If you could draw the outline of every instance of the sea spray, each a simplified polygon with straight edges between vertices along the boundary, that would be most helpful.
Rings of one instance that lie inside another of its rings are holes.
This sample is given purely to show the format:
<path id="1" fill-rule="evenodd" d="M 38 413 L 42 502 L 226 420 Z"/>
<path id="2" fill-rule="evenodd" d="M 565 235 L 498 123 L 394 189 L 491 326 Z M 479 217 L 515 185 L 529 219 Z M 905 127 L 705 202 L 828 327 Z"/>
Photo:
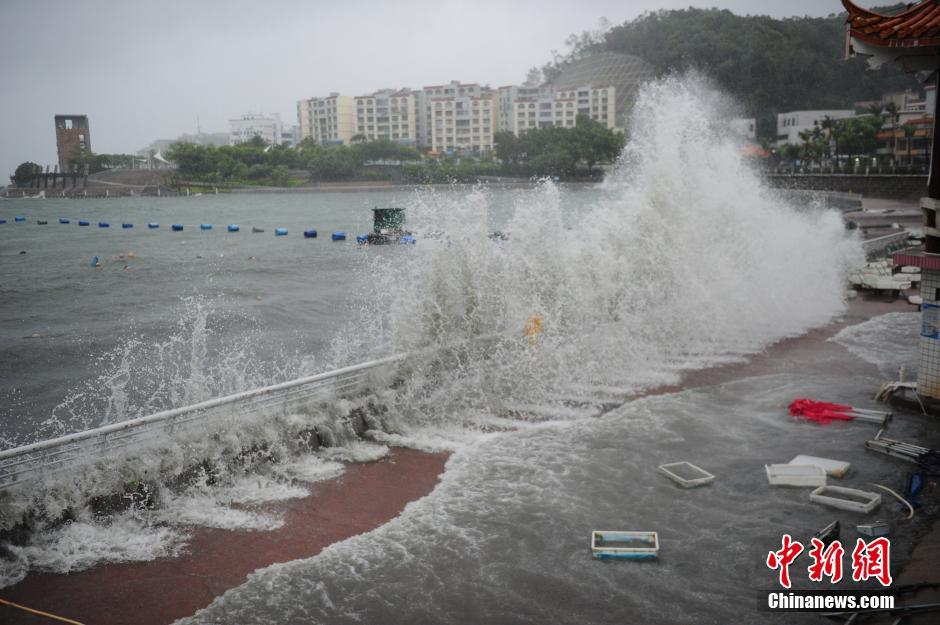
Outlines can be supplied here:
<path id="1" fill-rule="evenodd" d="M 336 342 L 337 359 L 351 362 L 391 352 L 416 352 L 399 398 L 400 426 L 453 420 L 455 413 L 497 412 L 515 404 L 541 402 L 579 389 L 614 388 L 625 394 L 676 380 L 680 371 L 734 359 L 829 320 L 842 310 L 846 269 L 862 259 L 858 240 L 846 232 L 837 212 L 792 206 L 766 187 L 745 156 L 741 141 L 727 132 L 727 119 L 719 98 L 701 77 L 672 77 L 645 86 L 639 94 L 624 155 L 593 201 L 572 211 L 564 198 L 568 191 L 546 180 L 532 192 L 519 194 L 509 214 L 493 219 L 492 194 L 483 187 L 464 195 L 431 192 L 417 193 L 408 226 L 430 235 L 402 254 L 376 256 L 370 265 L 372 304 Z M 523 337 L 526 323 L 537 315 L 543 331 L 537 337 Z M 489 236 L 497 226 L 506 238 Z"/>
<path id="2" fill-rule="evenodd" d="M 36 431 L 25 433 L 10 432 L 10 439 L 24 444 L 126 420 L 310 374 L 315 371 L 315 358 L 281 348 L 278 361 L 259 357 L 258 338 L 260 334 L 257 321 L 239 313 L 228 311 L 214 299 L 196 295 L 181 299 L 175 313 L 176 322 L 174 330 L 158 337 L 142 330 L 125 335 L 116 348 L 93 356 L 87 368 L 98 373 L 71 390 Z"/>

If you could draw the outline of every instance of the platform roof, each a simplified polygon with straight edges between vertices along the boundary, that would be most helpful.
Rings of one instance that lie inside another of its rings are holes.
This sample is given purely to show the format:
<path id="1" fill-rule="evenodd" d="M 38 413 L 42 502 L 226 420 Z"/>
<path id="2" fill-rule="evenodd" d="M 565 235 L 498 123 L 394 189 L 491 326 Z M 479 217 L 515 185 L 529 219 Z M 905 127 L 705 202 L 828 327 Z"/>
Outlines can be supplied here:
<path id="1" fill-rule="evenodd" d="M 841 0 L 847 12 L 846 56 L 866 56 L 874 69 L 888 62 L 897 62 L 907 71 L 937 70 L 940 65 L 940 0 L 923 0 L 895 14 L 881 14 L 857 6 L 850 0 Z"/>

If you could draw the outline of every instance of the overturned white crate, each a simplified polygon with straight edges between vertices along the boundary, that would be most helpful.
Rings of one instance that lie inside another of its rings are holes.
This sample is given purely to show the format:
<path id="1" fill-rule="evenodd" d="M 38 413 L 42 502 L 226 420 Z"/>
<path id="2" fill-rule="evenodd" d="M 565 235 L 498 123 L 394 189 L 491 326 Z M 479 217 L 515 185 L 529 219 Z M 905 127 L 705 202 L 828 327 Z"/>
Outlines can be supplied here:
<path id="1" fill-rule="evenodd" d="M 813 465 L 821 467 L 829 476 L 840 478 L 844 477 L 852 466 L 849 462 L 800 454 L 793 458 L 789 463 L 792 465 Z"/>
<path id="2" fill-rule="evenodd" d="M 664 475 L 678 484 L 685 488 L 690 488 L 700 486 L 709 483 L 715 479 L 714 475 L 695 465 L 686 461 L 669 463 L 658 466 L 657 470 Z"/>
<path id="3" fill-rule="evenodd" d="M 824 469 L 814 464 L 771 464 L 765 466 L 768 481 L 771 485 L 780 486 L 814 487 L 826 485 L 826 473 Z"/>
<path id="4" fill-rule="evenodd" d="M 881 504 L 881 495 L 876 493 L 838 486 L 826 485 L 815 489 L 810 495 L 810 500 L 823 505 L 848 511 L 857 512 L 866 514 L 871 512 Z"/>

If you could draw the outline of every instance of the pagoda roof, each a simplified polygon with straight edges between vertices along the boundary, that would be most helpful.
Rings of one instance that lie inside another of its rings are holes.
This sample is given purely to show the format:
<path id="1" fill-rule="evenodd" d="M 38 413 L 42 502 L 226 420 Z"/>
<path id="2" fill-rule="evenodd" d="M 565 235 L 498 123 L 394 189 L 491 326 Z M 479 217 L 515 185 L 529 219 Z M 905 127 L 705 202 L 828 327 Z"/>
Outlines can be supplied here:
<path id="1" fill-rule="evenodd" d="M 867 57 L 869 66 L 876 69 L 888 61 L 898 63 L 907 71 L 932 71 L 940 68 L 940 0 L 923 0 L 893 15 L 884 15 L 856 6 L 852 0 L 841 0 L 847 11 L 846 58 L 857 55 Z"/>
<path id="2" fill-rule="evenodd" d="M 919 47 L 940 45 L 940 0 L 924 0 L 895 15 L 883 15 L 857 6 L 850 0 L 841 0 L 848 13 L 847 20 L 850 36 L 876 46 L 891 47 Z"/>

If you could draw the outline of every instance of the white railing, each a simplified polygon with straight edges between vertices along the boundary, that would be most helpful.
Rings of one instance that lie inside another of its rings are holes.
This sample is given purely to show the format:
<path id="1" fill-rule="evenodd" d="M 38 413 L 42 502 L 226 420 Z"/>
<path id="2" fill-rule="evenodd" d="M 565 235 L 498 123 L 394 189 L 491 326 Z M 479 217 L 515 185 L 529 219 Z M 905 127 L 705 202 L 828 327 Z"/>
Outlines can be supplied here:
<path id="1" fill-rule="evenodd" d="M 380 368 L 392 366 L 404 359 L 405 355 L 396 355 L 315 375 L 210 400 L 32 444 L 0 451 L 0 492 L 12 486 L 32 482 L 81 465 L 116 455 L 129 448 L 140 449 L 149 441 L 167 437 L 180 437 L 193 430 L 236 425 L 241 416 L 263 412 L 283 412 L 309 403 L 334 397 L 347 396 L 366 390 L 371 376 Z"/>
<path id="2" fill-rule="evenodd" d="M 911 246 L 905 244 L 910 234 L 905 229 L 901 229 L 896 232 L 862 241 L 862 247 L 868 257 L 871 258 L 876 255 L 882 254 Z"/>

